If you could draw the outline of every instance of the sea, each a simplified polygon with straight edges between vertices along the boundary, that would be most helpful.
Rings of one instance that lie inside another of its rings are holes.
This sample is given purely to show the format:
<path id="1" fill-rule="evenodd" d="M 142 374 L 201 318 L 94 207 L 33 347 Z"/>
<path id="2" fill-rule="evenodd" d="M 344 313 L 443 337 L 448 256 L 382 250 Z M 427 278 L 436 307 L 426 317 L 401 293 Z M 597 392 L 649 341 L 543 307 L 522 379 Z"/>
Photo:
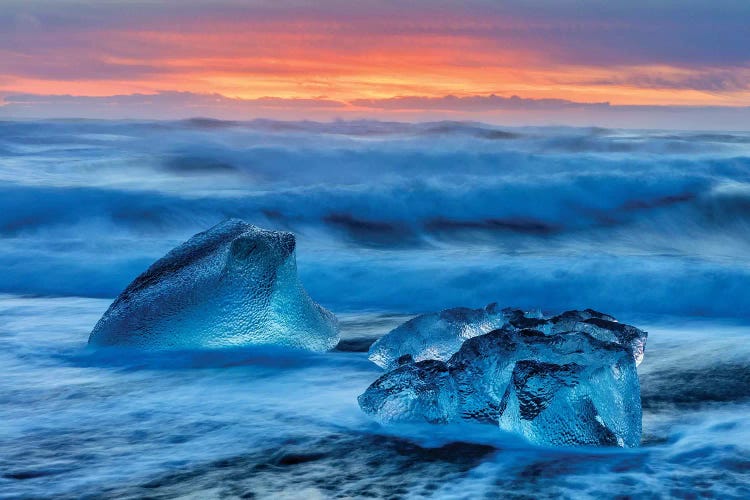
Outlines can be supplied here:
<path id="1" fill-rule="evenodd" d="M 502 127 L 470 122 L 407 123 L 374 121 L 292 122 L 265 120 L 234 122 L 200 118 L 180 121 L 25 120 L 0 122 L 0 499 L 53 498 L 465 498 L 469 499 L 620 498 L 750 498 L 750 133 L 551 127 Z M 383 372 L 366 358 L 370 343 L 415 315 L 457 306 L 480 307 L 493 303 L 549 313 L 591 307 L 650 332 L 644 360 L 639 368 L 643 413 L 643 444 L 635 449 L 539 447 L 487 425 L 378 425 L 359 409 L 356 398 Z M 234 216 L 260 227 L 295 232 L 299 277 L 312 298 L 339 316 L 343 338 L 335 351 L 314 354 L 269 347 L 159 352 L 90 348 L 87 343 L 91 329 L 119 292 L 151 263 L 194 234 Z"/>

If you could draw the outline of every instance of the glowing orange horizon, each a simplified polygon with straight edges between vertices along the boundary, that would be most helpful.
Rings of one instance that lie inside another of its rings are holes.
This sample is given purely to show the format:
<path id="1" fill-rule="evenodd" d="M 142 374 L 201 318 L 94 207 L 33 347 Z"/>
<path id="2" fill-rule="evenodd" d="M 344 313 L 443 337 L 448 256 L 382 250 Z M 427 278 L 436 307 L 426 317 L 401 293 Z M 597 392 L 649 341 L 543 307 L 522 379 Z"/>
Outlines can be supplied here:
<path id="1" fill-rule="evenodd" d="M 460 33 L 461 21 L 457 19 L 451 34 L 408 32 L 379 37 L 370 32 L 359 36 L 355 26 L 310 21 L 221 23 L 202 26 L 195 23 L 184 26 L 181 31 L 145 29 L 124 29 L 67 34 L 67 47 L 56 48 L 52 34 L 36 33 L 42 39 L 39 58 L 52 69 L 42 75 L 26 69 L 38 63 L 7 49 L 0 52 L 0 58 L 10 62 L 10 71 L 0 67 L 0 93 L 65 94 L 77 96 L 101 96 L 168 91 L 215 93 L 234 98 L 251 99 L 266 97 L 314 99 L 322 98 L 349 103 L 357 99 L 386 99 L 401 96 L 440 97 L 444 96 L 517 95 L 532 99 L 561 99 L 579 102 L 608 102 L 614 105 L 637 105 L 750 106 L 750 87 L 717 90 L 692 88 L 682 83 L 714 71 L 731 71 L 734 78 L 750 80 L 750 68 L 714 68 L 681 66 L 674 64 L 593 64 L 556 62 L 543 45 L 503 47 L 480 36 Z M 76 58 L 82 61 L 82 74 L 75 74 Z M 101 65 L 101 71 L 86 71 L 91 64 Z M 74 68 L 66 74 L 66 64 Z"/>

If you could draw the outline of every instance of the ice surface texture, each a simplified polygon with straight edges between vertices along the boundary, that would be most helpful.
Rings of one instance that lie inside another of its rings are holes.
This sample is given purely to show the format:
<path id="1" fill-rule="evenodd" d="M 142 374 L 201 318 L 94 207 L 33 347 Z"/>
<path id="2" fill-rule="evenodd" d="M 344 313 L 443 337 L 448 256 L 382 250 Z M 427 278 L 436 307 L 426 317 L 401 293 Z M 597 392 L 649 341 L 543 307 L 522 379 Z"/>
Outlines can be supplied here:
<path id="1" fill-rule="evenodd" d="M 164 256 L 138 277 L 119 295 L 93 329 L 88 343 L 95 345 L 116 345 L 162 349 L 218 348 L 262 344 L 273 344 L 318 351 L 329 350 L 337 344 L 339 331 L 336 317 L 309 298 L 297 277 L 295 254 L 295 239 L 293 233 L 264 230 L 237 219 L 230 219 L 196 235 Z"/>
<path id="2" fill-rule="evenodd" d="M 508 322 L 501 328 L 466 340 L 449 359 L 415 361 L 409 353 L 402 354 L 394 363 L 395 368 L 378 379 L 358 398 L 361 408 L 381 423 L 425 421 L 432 423 L 471 421 L 496 425 L 505 430 L 523 435 L 533 443 L 552 445 L 606 445 L 632 447 L 639 445 L 641 436 L 641 405 L 636 363 L 642 359 L 646 333 L 636 328 L 616 323 L 612 317 L 590 310 L 569 312 L 546 319 L 507 309 L 503 313 Z M 439 339 L 445 339 L 442 330 Z"/>
<path id="3" fill-rule="evenodd" d="M 369 359 L 383 368 L 391 369 L 397 366 L 397 359 L 408 354 L 416 361 L 431 359 L 447 361 L 460 348 L 464 341 L 503 327 L 510 327 L 516 329 L 531 328 L 551 334 L 575 331 L 584 331 L 599 339 L 623 344 L 630 348 L 638 365 L 642 361 L 647 333 L 634 327 L 619 323 L 611 316 L 589 309 L 582 311 L 570 311 L 545 319 L 539 312 L 527 312 L 510 308 L 501 309 L 494 303 L 482 309 L 456 308 L 418 316 L 397 327 L 374 343 L 369 350 Z"/>
<path id="4" fill-rule="evenodd" d="M 383 368 L 390 369 L 396 366 L 399 358 L 409 354 L 415 361 L 429 360 L 447 360 L 459 349 L 464 341 L 470 338 L 487 333 L 508 323 L 509 317 L 493 303 L 482 309 L 473 309 L 461 307 L 418 316 L 399 326 L 372 344 L 369 351 L 369 359 Z"/>

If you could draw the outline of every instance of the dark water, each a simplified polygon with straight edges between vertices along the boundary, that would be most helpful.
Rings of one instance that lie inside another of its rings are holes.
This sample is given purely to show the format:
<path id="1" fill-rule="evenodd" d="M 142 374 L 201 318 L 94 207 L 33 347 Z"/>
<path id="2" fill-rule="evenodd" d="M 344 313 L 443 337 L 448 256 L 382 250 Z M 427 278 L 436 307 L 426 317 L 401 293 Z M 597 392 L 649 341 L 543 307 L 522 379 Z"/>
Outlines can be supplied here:
<path id="1" fill-rule="evenodd" d="M 750 497 L 750 293 L 750 155 L 750 135 L 612 131 L 596 129 L 493 129 L 475 124 L 303 123 L 193 121 L 167 123 L 66 121 L 0 123 L 0 475 L 0 498 L 195 497 L 323 498 L 336 497 L 537 498 L 689 497 L 743 498 Z M 644 414 L 644 446 L 635 450 L 537 448 L 488 427 L 379 427 L 360 412 L 355 399 L 380 373 L 363 352 L 370 342 L 415 313 L 459 305 L 480 306 L 492 301 L 550 311 L 594 306 L 651 332 L 641 373 Z M 298 235 L 298 268 L 309 294 L 342 317 L 345 337 L 337 350 L 322 356 L 268 349 L 150 354 L 121 351 L 91 352 L 85 348 L 88 332 L 114 296 L 152 261 L 180 241 L 231 215 L 265 227 L 292 230 Z"/>

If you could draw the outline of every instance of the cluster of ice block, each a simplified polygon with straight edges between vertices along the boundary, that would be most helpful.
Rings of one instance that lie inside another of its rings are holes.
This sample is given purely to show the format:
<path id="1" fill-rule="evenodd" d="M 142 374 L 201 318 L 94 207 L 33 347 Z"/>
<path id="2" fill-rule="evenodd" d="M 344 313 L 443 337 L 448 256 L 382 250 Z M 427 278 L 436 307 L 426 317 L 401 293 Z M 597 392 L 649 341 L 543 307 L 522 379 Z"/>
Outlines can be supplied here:
<path id="1" fill-rule="evenodd" d="M 647 333 L 637 328 L 619 323 L 612 317 L 592 310 L 572 311 L 549 317 L 513 309 L 499 309 L 493 303 L 483 309 L 474 310 L 461 308 L 420 316 L 395 329 L 375 343 L 370 350 L 370 359 L 390 370 L 371 385 L 359 398 L 360 408 L 382 423 L 423 421 L 434 423 L 471 421 L 497 425 L 502 429 L 522 435 L 534 443 L 550 445 L 608 445 L 630 447 L 639 446 L 641 434 L 641 414 L 640 389 L 636 366 L 642 361 Z M 434 332 L 436 346 L 430 345 Z"/>
<path id="2" fill-rule="evenodd" d="M 433 423 L 468 421 L 491 424 L 544 445 L 605 445 L 635 447 L 641 442 L 641 414 L 640 389 L 636 366 L 642 362 L 647 335 L 643 330 L 620 323 L 611 316 L 588 309 L 551 316 L 491 305 L 481 309 L 456 308 L 416 317 L 388 333 L 370 347 L 369 359 L 389 371 L 374 382 L 359 398 L 360 408 L 382 423 L 423 421 Z M 294 234 L 264 230 L 234 218 L 196 235 L 154 263 L 119 295 L 90 333 L 89 344 L 101 346 L 123 346 L 153 349 L 205 349 L 267 344 L 318 351 L 331 350 L 339 341 L 339 325 L 334 315 L 311 300 L 297 278 Z"/>

